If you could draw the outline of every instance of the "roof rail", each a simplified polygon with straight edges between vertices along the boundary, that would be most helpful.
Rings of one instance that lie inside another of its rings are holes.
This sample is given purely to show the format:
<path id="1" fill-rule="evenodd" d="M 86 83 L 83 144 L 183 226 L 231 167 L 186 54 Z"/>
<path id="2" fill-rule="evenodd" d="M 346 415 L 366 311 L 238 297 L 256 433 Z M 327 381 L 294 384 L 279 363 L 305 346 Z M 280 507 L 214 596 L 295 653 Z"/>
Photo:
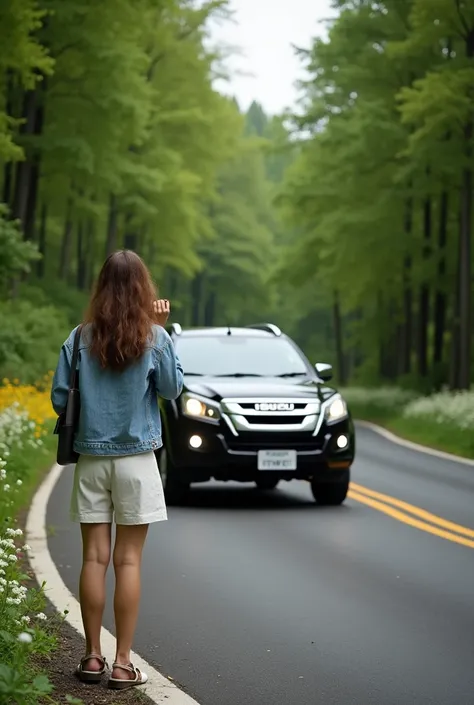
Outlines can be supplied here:
<path id="1" fill-rule="evenodd" d="M 272 333 L 275 336 L 279 337 L 282 333 L 280 329 L 275 325 L 271 323 L 261 323 L 257 324 L 252 324 L 245 327 L 250 328 L 262 330 Z"/>
<path id="2" fill-rule="evenodd" d="M 176 322 L 168 326 L 168 332 L 171 332 L 178 336 L 182 334 L 182 328 L 180 324 Z"/>

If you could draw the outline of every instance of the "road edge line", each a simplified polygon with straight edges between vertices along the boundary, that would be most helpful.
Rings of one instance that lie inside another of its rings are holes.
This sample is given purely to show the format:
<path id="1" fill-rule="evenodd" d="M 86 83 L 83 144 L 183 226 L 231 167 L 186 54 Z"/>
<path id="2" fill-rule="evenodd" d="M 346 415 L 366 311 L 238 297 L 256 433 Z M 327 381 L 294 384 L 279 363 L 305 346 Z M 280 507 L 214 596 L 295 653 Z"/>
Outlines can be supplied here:
<path id="1" fill-rule="evenodd" d="M 380 426 L 371 422 L 356 419 L 356 424 L 369 429 L 380 435 L 395 444 L 425 454 L 472 467 L 474 467 L 474 460 L 442 451 L 407 440 Z"/>
<path id="2" fill-rule="evenodd" d="M 70 472 L 55 463 L 36 492 L 31 503 L 26 520 L 26 540 L 31 549 L 29 553 L 29 562 L 39 584 L 46 583 L 45 594 L 56 610 L 62 614 L 67 608 L 68 612 L 65 618 L 68 624 L 83 637 L 83 632 L 81 615 L 79 603 L 64 583 L 51 556 L 48 545 L 46 523 L 48 502 L 63 470 Z M 134 665 L 149 675 L 149 682 L 139 690 L 154 703 L 161 704 L 165 701 L 170 705 L 200 705 L 194 699 L 179 688 L 139 655 L 132 651 L 131 656 Z M 113 655 L 115 651 L 115 639 L 111 633 L 103 627 L 101 636 L 104 653 Z"/>

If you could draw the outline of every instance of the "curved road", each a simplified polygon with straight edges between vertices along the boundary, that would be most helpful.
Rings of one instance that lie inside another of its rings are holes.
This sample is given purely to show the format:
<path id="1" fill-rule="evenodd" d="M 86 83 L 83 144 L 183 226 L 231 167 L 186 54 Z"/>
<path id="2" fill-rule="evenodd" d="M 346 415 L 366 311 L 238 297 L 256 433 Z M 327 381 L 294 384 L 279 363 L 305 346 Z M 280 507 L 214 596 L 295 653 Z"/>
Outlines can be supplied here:
<path id="1" fill-rule="evenodd" d="M 210 485 L 195 488 L 190 507 L 171 509 L 169 522 L 151 528 L 145 555 L 143 601 L 135 650 L 180 684 L 203 705 L 474 705 L 474 467 L 443 460 L 396 445 L 367 429 L 358 428 L 358 458 L 353 469 L 354 484 L 346 504 L 339 508 L 320 509 L 311 502 L 309 488 L 303 483 L 284 484 L 275 493 L 259 494 L 250 486 Z M 48 507 L 48 524 L 55 529 L 49 541 L 50 550 L 66 585 L 75 593 L 80 559 L 78 528 L 70 526 L 67 515 L 72 473 L 67 468 L 56 486 Z M 111 611 L 107 613 L 106 626 L 112 630 Z"/>

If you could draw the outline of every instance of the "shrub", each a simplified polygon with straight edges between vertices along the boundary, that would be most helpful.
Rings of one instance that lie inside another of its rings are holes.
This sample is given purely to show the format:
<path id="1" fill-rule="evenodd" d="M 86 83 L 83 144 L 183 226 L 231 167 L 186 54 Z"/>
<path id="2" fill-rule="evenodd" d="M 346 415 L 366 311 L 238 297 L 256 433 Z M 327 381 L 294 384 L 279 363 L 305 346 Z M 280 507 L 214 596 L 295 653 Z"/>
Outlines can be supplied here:
<path id="1" fill-rule="evenodd" d="M 15 516 L 27 498 L 27 489 L 35 481 L 38 470 L 38 455 L 46 462 L 43 441 L 43 436 L 50 431 L 50 420 L 54 413 L 49 402 L 49 387 L 47 378 L 38 386 L 23 386 L 6 382 L 0 391 L 0 705 L 36 705 L 46 695 L 50 703 L 55 702 L 49 697 L 52 687 L 45 675 L 37 674 L 31 665 L 32 655 L 46 655 L 55 649 L 58 618 L 47 619 L 44 613 L 46 602 L 43 585 L 40 589 L 32 589 L 28 584 L 29 576 L 24 573 L 24 560 L 29 549 L 24 543 L 22 530 L 17 527 Z"/>
<path id="2" fill-rule="evenodd" d="M 0 296 L 5 291 L 12 279 L 23 273 L 29 272 L 30 268 L 30 263 L 40 257 L 36 246 L 32 242 L 24 241 L 19 227 L 18 222 L 9 220 L 7 207 L 2 203 L 0 203 Z"/>
<path id="3" fill-rule="evenodd" d="M 470 432 L 474 425 L 474 391 L 464 391 L 456 392 L 444 391 L 437 394 L 412 400 L 403 410 L 403 416 L 408 419 L 418 419 L 432 422 L 438 424 L 449 424 Z"/>
<path id="4" fill-rule="evenodd" d="M 23 383 L 33 383 L 44 374 L 44 370 L 55 369 L 60 348 L 69 332 L 68 321 L 62 312 L 51 306 L 37 307 L 24 301 L 0 302 L 0 378 L 17 378 Z"/>
<path id="5" fill-rule="evenodd" d="M 396 387 L 381 387 L 375 388 L 351 387 L 340 390 L 352 411 L 356 414 L 362 410 L 366 410 L 376 415 L 380 413 L 385 415 L 390 414 L 396 415 L 401 412 L 406 405 L 418 396 L 416 392 Z"/>

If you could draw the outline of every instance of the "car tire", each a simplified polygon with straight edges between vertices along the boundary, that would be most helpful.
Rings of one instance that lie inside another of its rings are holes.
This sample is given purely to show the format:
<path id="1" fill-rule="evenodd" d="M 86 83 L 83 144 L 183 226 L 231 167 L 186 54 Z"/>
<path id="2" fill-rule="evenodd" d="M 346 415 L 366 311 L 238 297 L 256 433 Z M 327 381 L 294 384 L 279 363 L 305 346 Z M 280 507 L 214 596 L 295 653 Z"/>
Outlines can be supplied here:
<path id="1" fill-rule="evenodd" d="M 347 473 L 347 477 L 340 482 L 334 483 L 324 483 L 313 480 L 311 483 L 311 488 L 314 499 L 320 506 L 337 506 L 342 504 L 346 499 L 349 488 L 349 481 L 350 483 L 349 473 Z"/>
<path id="2" fill-rule="evenodd" d="M 258 489 L 264 491 L 268 491 L 276 489 L 279 483 L 279 479 L 264 478 L 260 478 L 256 481 L 256 485 Z"/>
<path id="3" fill-rule="evenodd" d="M 190 483 L 185 482 L 179 477 L 178 472 L 171 460 L 165 446 L 161 450 L 158 463 L 164 491 L 166 501 L 169 506 L 184 504 L 190 491 Z"/>

